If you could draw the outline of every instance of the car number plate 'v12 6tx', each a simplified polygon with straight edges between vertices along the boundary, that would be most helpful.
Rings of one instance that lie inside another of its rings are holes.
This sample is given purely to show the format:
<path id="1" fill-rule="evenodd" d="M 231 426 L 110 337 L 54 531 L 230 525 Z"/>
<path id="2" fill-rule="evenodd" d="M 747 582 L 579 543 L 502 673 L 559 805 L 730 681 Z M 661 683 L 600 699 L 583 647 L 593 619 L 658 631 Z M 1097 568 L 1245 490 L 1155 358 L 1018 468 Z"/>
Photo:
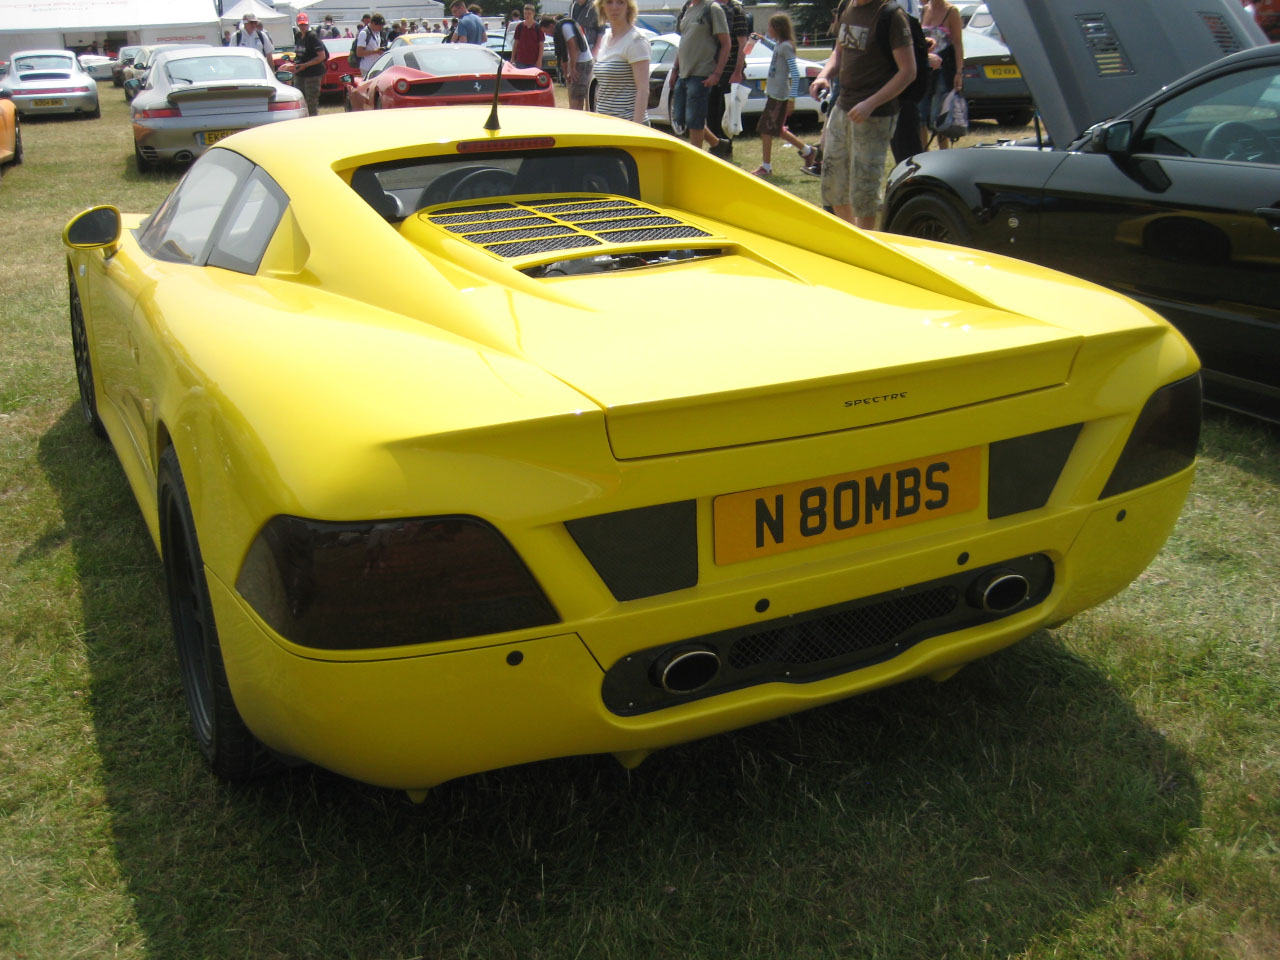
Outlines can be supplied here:
<path id="1" fill-rule="evenodd" d="M 713 509 L 715 563 L 724 565 L 854 537 L 965 512 L 978 506 L 981 494 L 982 447 L 974 447 L 848 473 L 724 495 L 714 498 Z"/>

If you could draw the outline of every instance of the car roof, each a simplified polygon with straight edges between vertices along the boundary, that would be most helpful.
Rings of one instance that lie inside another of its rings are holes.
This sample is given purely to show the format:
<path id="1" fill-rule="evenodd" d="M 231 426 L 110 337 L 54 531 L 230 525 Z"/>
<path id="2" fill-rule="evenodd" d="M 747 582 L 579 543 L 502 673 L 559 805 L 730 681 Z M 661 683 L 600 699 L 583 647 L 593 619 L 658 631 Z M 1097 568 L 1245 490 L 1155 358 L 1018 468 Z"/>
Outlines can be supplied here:
<path id="1" fill-rule="evenodd" d="M 1267 43 L 1266 37 L 1238 0 L 1199 0 L 1194 4 L 1154 0 L 986 0 L 1005 40 L 1017 61 L 1053 143 L 1064 148 L 1090 126 L 1117 115 L 1186 74 L 1228 54 Z"/>
<path id="2" fill-rule="evenodd" d="M 162 61 L 167 63 L 177 60 L 199 58 L 213 56 L 232 56 L 262 59 L 262 54 L 256 49 L 245 47 L 219 47 L 206 46 L 202 47 L 186 47 L 161 51 L 152 62 L 153 65 Z"/>
<path id="3" fill-rule="evenodd" d="M 18 51 L 14 52 L 10 57 L 11 62 L 23 57 L 30 56 L 59 56 L 75 60 L 77 55 L 70 51 L 65 49 L 34 49 Z"/>

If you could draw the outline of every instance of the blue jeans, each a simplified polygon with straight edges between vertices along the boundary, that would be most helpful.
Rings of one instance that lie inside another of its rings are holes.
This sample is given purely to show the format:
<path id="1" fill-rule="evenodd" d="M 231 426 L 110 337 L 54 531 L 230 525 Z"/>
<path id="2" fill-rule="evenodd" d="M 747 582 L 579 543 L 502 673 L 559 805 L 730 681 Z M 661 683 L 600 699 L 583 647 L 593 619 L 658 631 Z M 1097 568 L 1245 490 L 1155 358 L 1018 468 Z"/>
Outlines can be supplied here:
<path id="1" fill-rule="evenodd" d="M 705 129 L 710 88 L 703 85 L 704 77 L 682 77 L 677 79 L 671 98 L 671 115 L 673 122 L 682 125 L 690 130 L 700 130 Z"/>

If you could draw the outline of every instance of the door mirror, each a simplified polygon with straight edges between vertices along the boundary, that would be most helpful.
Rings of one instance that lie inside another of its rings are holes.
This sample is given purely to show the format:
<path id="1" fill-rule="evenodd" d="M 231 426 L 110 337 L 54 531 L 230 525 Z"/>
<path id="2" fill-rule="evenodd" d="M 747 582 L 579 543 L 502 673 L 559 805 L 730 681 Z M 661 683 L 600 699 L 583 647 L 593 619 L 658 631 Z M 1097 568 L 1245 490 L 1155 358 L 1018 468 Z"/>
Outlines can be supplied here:
<path id="1" fill-rule="evenodd" d="M 113 246 L 118 242 L 121 231 L 121 215 L 116 207 L 108 205 L 92 207 L 78 215 L 68 223 L 63 232 L 63 243 L 72 249 L 93 249 Z"/>
<path id="2" fill-rule="evenodd" d="M 130 92 L 136 94 L 141 87 L 141 80 L 135 77 L 124 81 L 123 87 Z"/>
<path id="3" fill-rule="evenodd" d="M 1094 131 L 1092 137 L 1092 142 L 1096 150 L 1117 157 L 1127 157 L 1132 151 L 1132 144 L 1134 129 L 1134 123 L 1130 120 L 1120 120 L 1099 125 Z"/>
<path id="4" fill-rule="evenodd" d="M 275 78 L 280 82 L 288 84 L 292 84 L 294 79 L 294 73 L 290 71 L 280 70 L 275 73 Z"/>

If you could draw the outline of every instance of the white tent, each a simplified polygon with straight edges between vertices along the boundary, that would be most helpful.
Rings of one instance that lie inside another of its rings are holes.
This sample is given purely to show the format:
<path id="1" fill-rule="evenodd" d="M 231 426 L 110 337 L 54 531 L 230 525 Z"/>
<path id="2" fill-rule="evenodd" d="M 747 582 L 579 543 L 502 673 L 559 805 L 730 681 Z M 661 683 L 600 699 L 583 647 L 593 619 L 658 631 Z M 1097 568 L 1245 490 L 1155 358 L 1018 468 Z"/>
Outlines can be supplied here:
<path id="1" fill-rule="evenodd" d="M 221 17 L 223 21 L 237 22 L 250 13 L 254 14 L 256 19 L 265 23 L 270 21 L 287 19 L 289 15 L 278 11 L 259 0 L 241 0 L 224 10 Z"/>
<path id="2" fill-rule="evenodd" d="M 121 43 L 188 42 L 217 42 L 220 35 L 214 0 L 61 0 L 55 3 L 48 0 L 0 0 L 0 57 L 21 49 L 77 47 L 95 42 Z"/>

